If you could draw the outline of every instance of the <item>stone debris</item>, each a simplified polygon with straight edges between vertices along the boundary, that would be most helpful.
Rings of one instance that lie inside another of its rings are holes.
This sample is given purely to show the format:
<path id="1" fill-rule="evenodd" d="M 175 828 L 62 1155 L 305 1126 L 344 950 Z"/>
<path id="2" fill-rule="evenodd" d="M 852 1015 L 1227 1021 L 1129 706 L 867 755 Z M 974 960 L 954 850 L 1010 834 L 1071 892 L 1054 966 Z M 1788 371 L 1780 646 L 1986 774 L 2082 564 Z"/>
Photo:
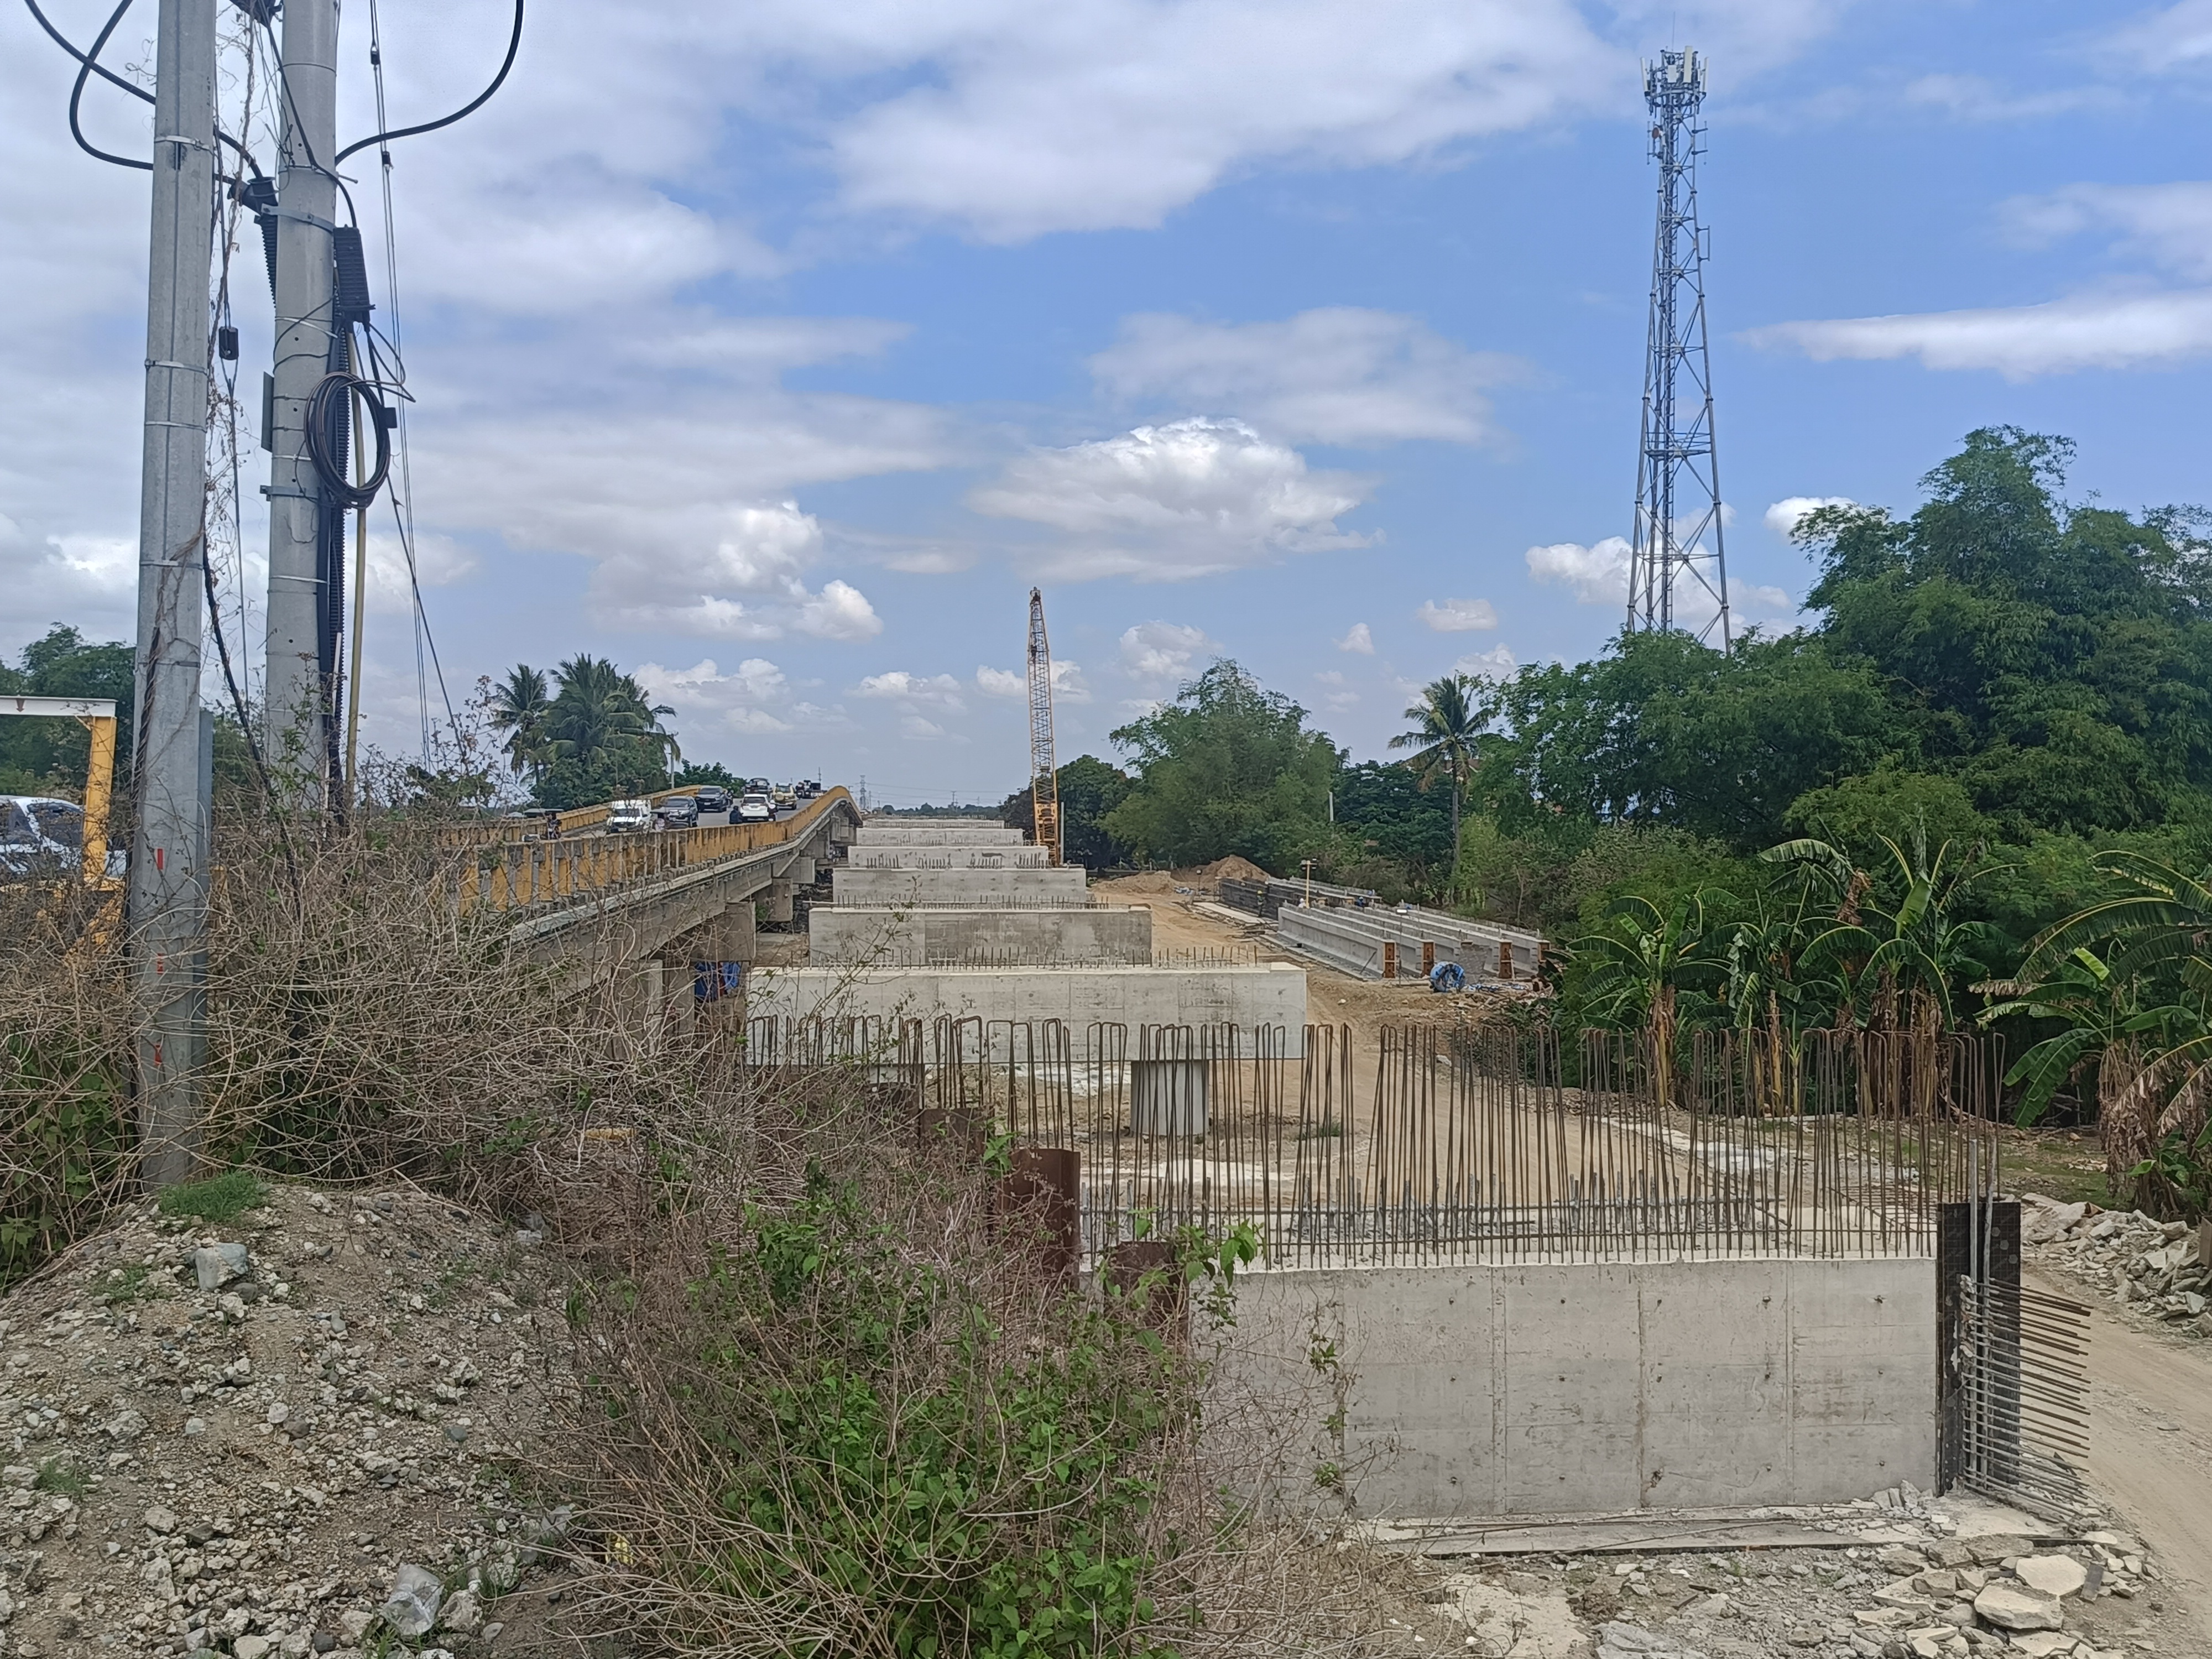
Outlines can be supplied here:
<path id="1" fill-rule="evenodd" d="M 0 1300 L 0 1656 L 17 1659 L 305 1659 L 313 1655 L 529 1658 L 556 1649 L 546 1623 L 568 1573 L 560 1553 L 569 1516 L 513 1482 L 545 1467 L 548 1413 L 573 1393 L 558 1267 L 511 1229 L 419 1192 L 331 1194 L 275 1185 L 264 1206 L 213 1227 L 137 1208 Z"/>
<path id="2" fill-rule="evenodd" d="M 2039 1194 L 2023 1197 L 2021 1233 L 2024 1253 L 2038 1263 L 2057 1269 L 2123 1308 L 2191 1337 L 2212 1337 L 2212 1299 L 2208 1299 L 2208 1272 L 2202 1234 L 2181 1222 L 2161 1223 L 2142 1212 L 2105 1211 L 2084 1203 L 2062 1204 Z"/>

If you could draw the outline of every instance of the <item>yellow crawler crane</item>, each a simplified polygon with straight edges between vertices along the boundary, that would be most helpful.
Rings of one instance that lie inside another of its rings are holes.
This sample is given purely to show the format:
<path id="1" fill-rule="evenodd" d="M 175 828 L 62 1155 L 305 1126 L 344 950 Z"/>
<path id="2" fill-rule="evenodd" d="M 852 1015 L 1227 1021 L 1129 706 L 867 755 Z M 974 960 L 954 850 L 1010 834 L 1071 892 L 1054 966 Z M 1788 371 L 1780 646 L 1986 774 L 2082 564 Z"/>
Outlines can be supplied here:
<path id="1" fill-rule="evenodd" d="M 1030 593 L 1027 657 L 1033 804 L 1033 837 L 1036 844 L 1048 849 L 1049 861 L 1056 866 L 1063 861 L 1062 830 L 1057 792 L 1053 715 L 1051 663 L 1041 591 L 1034 587 Z"/>

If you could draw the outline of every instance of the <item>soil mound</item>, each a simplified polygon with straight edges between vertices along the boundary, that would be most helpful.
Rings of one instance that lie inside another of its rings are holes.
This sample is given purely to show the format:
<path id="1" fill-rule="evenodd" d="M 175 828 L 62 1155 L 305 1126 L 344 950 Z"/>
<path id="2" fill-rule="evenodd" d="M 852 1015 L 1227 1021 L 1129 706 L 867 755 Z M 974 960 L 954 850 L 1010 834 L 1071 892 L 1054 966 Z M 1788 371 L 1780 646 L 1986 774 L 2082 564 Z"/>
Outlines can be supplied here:
<path id="1" fill-rule="evenodd" d="M 1195 872 L 1200 878 L 1209 883 L 1217 883 L 1223 878 L 1263 882 L 1270 878 L 1268 872 L 1241 855 L 1230 855 L 1205 866 Z"/>
<path id="2" fill-rule="evenodd" d="M 270 1186 L 262 1204 L 216 1224 L 141 1207 L 76 1246 L 0 1301 L 0 1603 L 10 1654 L 180 1656 L 218 1650 L 242 1659 L 372 1651 L 396 1587 L 410 1586 L 427 1625 L 390 1620 L 410 1647 L 544 1651 L 545 1589 L 538 1563 L 567 1528 L 567 1515 L 520 1484 L 545 1462 L 544 1426 L 572 1376 L 557 1264 L 541 1256 L 538 1233 L 503 1225 L 412 1189 L 347 1194 Z"/>

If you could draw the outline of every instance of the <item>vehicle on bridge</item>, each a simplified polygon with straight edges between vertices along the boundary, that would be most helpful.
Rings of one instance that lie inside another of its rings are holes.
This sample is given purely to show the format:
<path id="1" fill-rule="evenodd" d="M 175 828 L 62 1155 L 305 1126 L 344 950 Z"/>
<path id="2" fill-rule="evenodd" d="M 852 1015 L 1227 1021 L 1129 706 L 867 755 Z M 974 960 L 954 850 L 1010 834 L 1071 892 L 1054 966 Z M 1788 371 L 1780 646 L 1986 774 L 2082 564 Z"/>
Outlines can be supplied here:
<path id="1" fill-rule="evenodd" d="M 803 803 L 817 798 L 823 793 L 822 784 L 817 781 L 801 781 L 796 785 L 795 791 L 796 798 Z"/>
<path id="2" fill-rule="evenodd" d="M 653 825 L 654 810 L 651 802 L 644 799 L 618 799 L 611 803 L 603 827 L 609 834 L 649 830 Z"/>
<path id="3" fill-rule="evenodd" d="M 767 793 L 750 791 L 740 799 L 733 817 L 733 822 L 769 822 L 774 817 L 774 810 L 770 798 Z"/>
<path id="4" fill-rule="evenodd" d="M 779 811 L 789 810 L 795 811 L 798 805 L 798 799 L 793 786 L 787 784 L 775 787 L 771 793 L 772 805 Z"/>
<path id="5" fill-rule="evenodd" d="M 710 784 L 699 787 L 693 794 L 700 814 L 725 814 L 730 812 L 734 804 L 734 799 L 729 790 L 722 786 Z"/>
<path id="6" fill-rule="evenodd" d="M 676 794 L 665 797 L 660 801 L 658 811 L 661 822 L 669 829 L 686 829 L 696 827 L 700 816 L 700 806 L 696 796 L 689 794 Z"/>

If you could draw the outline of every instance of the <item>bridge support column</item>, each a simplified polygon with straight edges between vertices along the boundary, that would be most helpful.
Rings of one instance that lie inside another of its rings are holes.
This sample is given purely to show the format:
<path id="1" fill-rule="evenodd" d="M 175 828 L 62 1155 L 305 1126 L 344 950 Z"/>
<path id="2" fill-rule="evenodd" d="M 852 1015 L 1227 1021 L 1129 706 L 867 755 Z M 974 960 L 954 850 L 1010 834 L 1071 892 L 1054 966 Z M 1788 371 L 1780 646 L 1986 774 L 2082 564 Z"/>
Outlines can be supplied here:
<path id="1" fill-rule="evenodd" d="M 771 923 L 787 925 L 794 920 L 793 897 L 794 890 L 793 883 L 787 880 L 779 880 L 771 884 L 762 896 L 765 904 L 767 918 Z"/>
<path id="2" fill-rule="evenodd" d="M 726 905 L 717 922 L 711 924 L 708 929 L 719 960 L 739 962 L 750 964 L 758 960 L 757 936 L 754 899 L 749 898 Z"/>

